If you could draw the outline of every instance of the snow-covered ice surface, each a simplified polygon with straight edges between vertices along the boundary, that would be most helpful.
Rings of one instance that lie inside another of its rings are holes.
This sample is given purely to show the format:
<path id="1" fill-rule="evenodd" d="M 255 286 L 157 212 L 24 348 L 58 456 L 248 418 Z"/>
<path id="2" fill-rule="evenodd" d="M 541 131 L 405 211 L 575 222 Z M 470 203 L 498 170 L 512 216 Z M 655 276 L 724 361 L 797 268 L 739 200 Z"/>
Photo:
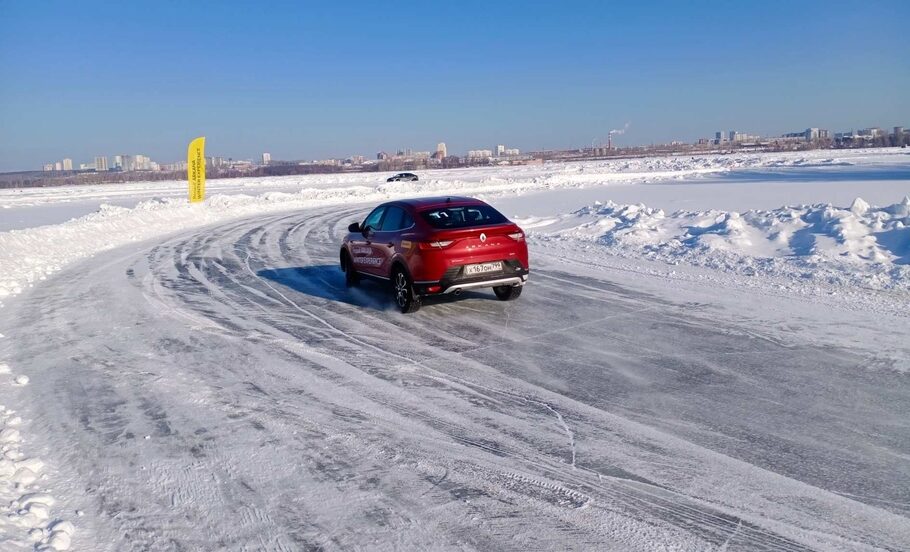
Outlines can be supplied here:
<path id="1" fill-rule="evenodd" d="M 147 199 L 133 208 L 113 207 L 64 224 L 0 233 L 0 284 L 8 292 L 0 316 L 0 438 L 7 463 L 0 459 L 0 548 L 114 550 L 478 549 L 483 550 L 904 550 L 910 548 L 910 359 L 904 195 L 910 156 L 888 151 L 636 161 L 625 180 L 598 163 L 460 172 L 401 188 L 331 176 L 294 191 L 265 188 L 263 196 L 218 195 L 195 207 L 170 199 Z M 519 301 L 503 304 L 484 291 L 432 303 L 413 316 L 399 316 L 378 284 L 348 291 L 335 265 L 340 236 L 376 200 L 417 193 L 481 193 L 510 215 L 523 217 L 531 234 L 532 280 Z M 826 170 L 832 184 L 871 203 L 826 199 L 824 185 L 775 180 L 775 193 L 745 182 L 758 166 L 762 174 Z M 668 174 L 675 162 L 679 170 L 725 168 L 724 174 Z M 717 189 L 701 203 L 689 203 L 705 185 Z M 800 200 L 766 203 L 789 189 Z M 43 206 L 55 205 L 52 191 L 44 190 Z"/>

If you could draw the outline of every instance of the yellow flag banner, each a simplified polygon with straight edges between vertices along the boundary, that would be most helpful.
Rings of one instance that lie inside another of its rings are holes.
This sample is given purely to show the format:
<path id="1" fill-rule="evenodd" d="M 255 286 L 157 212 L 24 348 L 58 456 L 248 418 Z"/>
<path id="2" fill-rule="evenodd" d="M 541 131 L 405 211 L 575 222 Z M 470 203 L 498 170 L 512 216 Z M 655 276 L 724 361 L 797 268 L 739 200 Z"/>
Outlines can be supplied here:
<path id="1" fill-rule="evenodd" d="M 187 159 L 187 171 L 189 187 L 189 202 L 195 202 L 204 201 L 205 192 L 205 160 L 204 151 L 205 137 L 198 137 L 189 144 Z"/>

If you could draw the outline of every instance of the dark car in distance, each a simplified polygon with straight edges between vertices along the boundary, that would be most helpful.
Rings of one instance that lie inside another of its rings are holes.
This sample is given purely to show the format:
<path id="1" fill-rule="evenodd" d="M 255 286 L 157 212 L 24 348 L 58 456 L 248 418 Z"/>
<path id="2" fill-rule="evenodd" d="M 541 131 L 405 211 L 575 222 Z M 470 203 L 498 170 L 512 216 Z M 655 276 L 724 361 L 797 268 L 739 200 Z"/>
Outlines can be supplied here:
<path id="1" fill-rule="evenodd" d="M 419 180 L 417 175 L 412 173 L 406 172 L 402 172 L 404 173 L 399 173 L 388 178 L 386 182 L 411 181 L 417 181 Z"/>
<path id="2" fill-rule="evenodd" d="M 505 301 L 518 299 L 529 276 L 528 250 L 523 230 L 492 207 L 480 200 L 464 197 L 436 197 L 393 201 L 377 206 L 363 222 L 351 224 L 340 248 L 340 265 L 345 274 L 346 286 L 356 286 L 362 277 L 389 282 L 397 306 L 404 313 L 414 312 L 420 307 L 422 296 L 457 294 L 469 289 L 492 288 L 497 298 Z"/>

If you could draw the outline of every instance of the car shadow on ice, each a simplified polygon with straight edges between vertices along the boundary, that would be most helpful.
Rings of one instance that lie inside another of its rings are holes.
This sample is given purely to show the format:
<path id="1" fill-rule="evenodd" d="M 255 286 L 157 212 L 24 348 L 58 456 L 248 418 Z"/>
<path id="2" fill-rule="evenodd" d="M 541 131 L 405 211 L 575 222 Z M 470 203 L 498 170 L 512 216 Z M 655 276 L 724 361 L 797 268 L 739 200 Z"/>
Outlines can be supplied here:
<path id="1" fill-rule="evenodd" d="M 391 295 L 387 290 L 387 286 L 377 282 L 362 282 L 359 288 L 346 288 L 344 281 L 344 276 L 337 265 L 317 265 L 313 266 L 264 269 L 257 272 L 258 276 L 275 282 L 293 290 L 311 296 L 377 310 L 392 310 L 394 306 Z"/>
<path id="2" fill-rule="evenodd" d="M 258 276 L 277 283 L 294 291 L 315 297 L 381 311 L 390 311 L 397 310 L 389 285 L 385 283 L 364 279 L 354 288 L 346 288 L 344 281 L 344 275 L 336 264 L 264 269 L 257 272 Z M 424 305 L 445 304 L 472 298 L 496 300 L 494 295 L 477 292 L 464 292 L 457 298 L 453 295 L 442 296 L 424 300 Z"/>

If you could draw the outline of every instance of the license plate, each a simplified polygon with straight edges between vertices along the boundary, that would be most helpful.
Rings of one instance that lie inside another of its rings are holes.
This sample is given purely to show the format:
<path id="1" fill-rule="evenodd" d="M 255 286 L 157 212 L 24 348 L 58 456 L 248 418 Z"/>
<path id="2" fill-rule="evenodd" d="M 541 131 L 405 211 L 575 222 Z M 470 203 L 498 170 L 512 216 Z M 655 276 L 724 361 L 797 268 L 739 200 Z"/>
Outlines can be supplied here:
<path id="1" fill-rule="evenodd" d="M 490 263 L 486 263 L 467 265 L 464 268 L 464 273 L 468 276 L 500 271 L 502 268 L 501 262 L 492 262 Z"/>

